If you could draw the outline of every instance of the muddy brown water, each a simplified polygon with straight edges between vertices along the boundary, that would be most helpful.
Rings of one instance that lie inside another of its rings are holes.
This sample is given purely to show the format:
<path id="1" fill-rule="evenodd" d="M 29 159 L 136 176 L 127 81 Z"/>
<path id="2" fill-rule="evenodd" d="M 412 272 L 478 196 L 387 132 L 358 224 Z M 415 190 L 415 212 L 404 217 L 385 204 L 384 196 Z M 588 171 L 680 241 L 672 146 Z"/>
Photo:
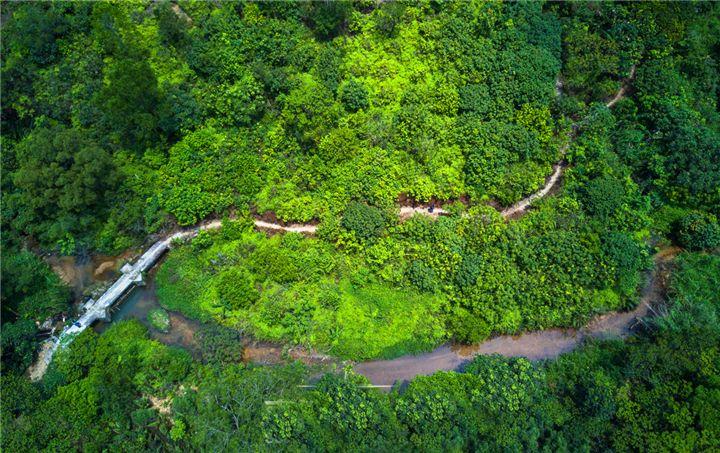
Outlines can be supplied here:
<path id="1" fill-rule="evenodd" d="M 368 378 L 370 382 L 376 385 L 391 385 L 409 380 L 420 375 L 429 375 L 439 371 L 452 371 L 460 370 L 476 356 L 497 354 L 507 357 L 523 357 L 533 360 L 551 359 L 575 349 L 587 339 L 625 338 L 633 333 L 634 329 L 653 311 L 653 307 L 664 300 L 672 260 L 680 250 L 674 247 L 668 247 L 654 256 L 655 269 L 650 273 L 639 304 L 634 310 L 625 312 L 614 312 L 598 316 L 581 329 L 553 329 L 524 333 L 516 336 L 506 335 L 498 336 L 474 345 L 444 345 L 428 353 L 401 357 L 388 360 L 377 360 L 358 363 L 354 367 L 355 372 Z"/>
<path id="2" fill-rule="evenodd" d="M 150 275 L 145 286 L 137 286 L 111 309 L 111 322 L 99 322 L 95 324 L 94 329 L 97 333 L 102 333 L 114 322 L 127 319 L 136 319 L 147 327 L 151 338 L 170 346 L 178 346 L 188 350 L 196 359 L 200 356 L 198 343 L 195 334 L 201 326 L 201 322 L 187 318 L 178 312 L 168 311 L 170 319 L 170 326 L 167 332 L 160 331 L 153 326 L 148 318 L 149 311 L 162 308 L 158 301 L 155 284 L 154 275 Z"/>
<path id="3" fill-rule="evenodd" d="M 170 329 L 166 332 L 161 332 L 153 327 L 147 316 L 151 310 L 161 308 L 156 293 L 155 276 L 157 265 L 146 275 L 145 285 L 135 287 L 111 308 L 111 322 L 97 322 L 93 327 L 96 332 L 103 333 L 113 322 L 133 318 L 147 326 L 151 337 L 167 345 L 183 347 L 196 357 L 199 355 L 197 342 L 194 333 L 202 326 L 199 322 L 185 317 L 180 313 L 170 311 Z M 116 256 L 96 255 L 82 259 L 74 256 L 50 256 L 45 258 L 53 270 L 71 287 L 76 305 L 80 305 L 87 299 L 89 290 L 100 285 L 109 284 L 120 276 L 120 267 L 137 255 L 136 251 L 130 250 Z"/>
<path id="4" fill-rule="evenodd" d="M 104 282 L 109 282 L 120 276 L 119 270 L 122 265 L 133 257 L 136 253 L 131 249 L 117 256 L 102 255 L 94 255 L 90 257 L 64 256 L 59 256 L 53 255 L 45 257 L 45 261 L 49 264 L 55 273 L 72 289 L 75 299 L 79 300 L 87 289 L 94 285 Z"/>
<path id="5" fill-rule="evenodd" d="M 655 255 L 655 269 L 650 275 L 639 305 L 633 311 L 608 313 L 597 317 L 581 329 L 552 329 L 513 335 L 498 336 L 474 345 L 443 345 L 428 353 L 409 355 L 387 360 L 375 360 L 353 364 L 354 371 L 365 376 L 375 385 L 391 385 L 409 380 L 420 375 L 429 375 L 439 371 L 459 370 L 476 356 L 497 354 L 508 357 L 525 357 L 531 360 L 550 359 L 571 351 L 590 338 L 624 338 L 632 333 L 639 320 L 648 315 L 654 305 L 664 297 L 669 265 L 679 250 L 668 248 Z M 183 347 L 195 357 L 199 358 L 199 348 L 195 334 L 201 326 L 200 322 L 186 318 L 180 313 L 170 311 L 170 328 L 168 332 L 160 332 L 151 325 L 147 316 L 152 309 L 161 308 L 156 293 L 155 274 L 159 266 L 155 266 L 146 277 L 146 284 L 135 288 L 111 310 L 111 322 L 99 322 L 93 328 L 100 333 L 107 329 L 112 322 L 133 318 L 147 326 L 151 337 L 167 345 Z M 245 339 L 243 361 L 265 364 L 275 364 L 295 360 L 300 360 L 310 365 L 340 363 L 339 359 L 314 353 L 304 348 Z M 107 271 L 99 273 L 95 270 L 111 258 L 117 261 L 119 257 L 97 257 L 79 264 L 71 258 L 56 258 L 51 261 L 55 270 L 63 273 L 63 279 L 69 278 L 80 297 L 86 288 L 98 282 L 107 281 L 117 276 L 117 267 L 104 266 Z"/>

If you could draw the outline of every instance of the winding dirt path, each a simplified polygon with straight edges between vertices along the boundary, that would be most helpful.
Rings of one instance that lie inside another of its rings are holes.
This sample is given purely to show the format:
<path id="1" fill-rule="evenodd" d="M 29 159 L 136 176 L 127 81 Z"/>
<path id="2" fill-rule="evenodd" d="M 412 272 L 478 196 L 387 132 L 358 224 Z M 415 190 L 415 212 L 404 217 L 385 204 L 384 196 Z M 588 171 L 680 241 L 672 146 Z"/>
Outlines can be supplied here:
<path id="1" fill-rule="evenodd" d="M 444 345 L 429 353 L 405 356 L 389 360 L 377 360 L 358 363 L 354 365 L 355 372 L 368 378 L 373 385 L 392 385 L 399 381 L 408 381 L 419 375 L 429 375 L 439 371 L 459 370 L 476 356 L 497 354 L 507 357 L 525 357 L 531 360 L 550 359 L 571 351 L 588 339 L 624 338 L 632 334 L 641 319 L 651 314 L 653 307 L 664 300 L 669 269 L 672 261 L 679 251 L 675 246 L 661 251 L 654 256 L 655 267 L 650 275 L 639 304 L 634 310 L 626 312 L 613 312 L 598 316 L 581 329 L 553 329 L 523 333 L 516 336 L 504 335 L 495 337 L 476 345 Z"/>
<path id="2" fill-rule="evenodd" d="M 632 65 L 630 71 L 629 76 L 625 79 L 624 79 L 620 88 L 616 94 L 611 100 L 606 103 L 606 107 L 610 108 L 614 106 L 618 102 L 625 97 L 630 82 L 634 79 L 636 72 L 636 65 Z"/>
<path id="3" fill-rule="evenodd" d="M 286 226 L 275 223 L 268 222 L 261 220 L 255 220 L 254 224 L 256 228 L 261 230 L 280 231 L 301 233 L 310 234 L 315 234 L 318 226 L 311 224 L 294 224 Z"/>
<path id="4" fill-rule="evenodd" d="M 505 219 L 515 218 L 523 213 L 533 202 L 546 196 L 560 180 L 565 167 L 563 160 L 568 149 L 574 140 L 575 136 L 575 129 L 583 122 L 581 121 L 572 125 L 572 129 L 568 137 L 568 142 L 562 145 L 559 151 L 560 159 L 553 167 L 553 172 L 541 189 L 511 206 L 501 211 L 501 213 Z M 630 83 L 634 79 L 636 71 L 636 65 L 632 65 L 628 77 L 624 79 L 621 86 L 615 96 L 604 105 L 608 108 L 612 108 L 618 102 L 625 97 Z M 557 95 L 561 94 L 562 84 L 560 82 L 556 85 Z"/>
<path id="5" fill-rule="evenodd" d="M 559 181 L 562 175 L 565 166 L 561 160 L 553 166 L 553 172 L 544 185 L 540 190 L 521 200 L 515 204 L 501 211 L 501 215 L 506 219 L 514 218 L 525 211 L 533 202 L 546 196 L 554 187 Z M 568 143 L 563 145 L 560 150 L 561 156 L 564 156 L 571 143 Z"/>

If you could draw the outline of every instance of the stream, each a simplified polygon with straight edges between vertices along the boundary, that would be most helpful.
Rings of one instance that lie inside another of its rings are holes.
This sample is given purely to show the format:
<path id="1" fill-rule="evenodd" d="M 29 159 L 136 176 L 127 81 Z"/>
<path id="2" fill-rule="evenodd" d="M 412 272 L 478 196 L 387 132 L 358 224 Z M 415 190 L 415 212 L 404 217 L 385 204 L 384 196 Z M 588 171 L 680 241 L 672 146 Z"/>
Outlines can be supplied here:
<path id="1" fill-rule="evenodd" d="M 168 311 L 170 319 L 170 328 L 166 333 L 158 330 L 148 321 L 148 313 L 153 310 L 162 308 L 158 301 L 156 292 L 154 275 L 147 277 L 146 286 L 137 286 L 111 309 L 111 322 L 99 322 L 94 325 L 94 330 L 99 333 L 104 332 L 114 322 L 132 318 L 136 319 L 148 328 L 150 337 L 166 345 L 183 347 L 196 359 L 200 358 L 198 344 L 194 335 L 202 324 L 198 321 L 187 318 L 178 312 Z"/>
<path id="2" fill-rule="evenodd" d="M 199 358 L 198 346 L 194 334 L 201 326 L 201 322 L 187 318 L 178 312 L 168 311 L 170 318 L 170 329 L 166 332 L 162 332 L 153 327 L 147 318 L 150 310 L 162 308 L 156 294 L 155 276 L 160 262 L 146 276 L 144 285 L 135 287 L 111 308 L 111 322 L 98 322 L 92 327 L 96 332 L 101 333 L 108 329 L 113 322 L 134 318 L 147 327 L 151 338 L 170 346 L 178 346 L 188 350 L 194 357 Z M 71 256 L 60 257 L 52 256 L 46 259 L 53 269 L 71 288 L 77 305 L 81 304 L 95 288 L 100 289 L 120 276 L 119 267 L 135 255 L 132 250 L 117 256 L 96 255 L 89 259 L 81 259 Z"/>
<path id="3" fill-rule="evenodd" d="M 680 250 L 671 246 L 654 255 L 655 269 L 649 275 L 639 304 L 634 310 L 625 312 L 612 312 L 597 317 L 581 329 L 552 329 L 523 333 L 519 335 L 500 335 L 475 345 L 443 345 L 430 352 L 414 355 L 409 355 L 387 360 L 373 360 L 354 364 L 354 370 L 368 378 L 373 385 L 390 386 L 396 383 L 409 380 L 419 375 L 429 375 L 438 371 L 460 370 L 477 355 L 498 354 L 507 357 L 525 357 L 531 360 L 550 359 L 571 351 L 588 339 L 611 338 L 624 338 L 631 334 L 641 318 L 649 315 L 653 305 L 664 298 L 666 283 L 672 260 Z M 159 266 L 155 266 L 146 276 L 145 285 L 136 287 L 112 308 L 110 322 L 99 322 L 94 325 L 94 330 L 99 333 L 105 331 L 113 322 L 133 318 L 147 326 L 150 336 L 161 343 L 186 349 L 195 359 L 200 357 L 199 348 L 195 334 L 201 326 L 200 322 L 185 317 L 181 313 L 170 311 L 170 329 L 166 332 L 161 332 L 152 326 L 147 316 L 152 309 L 161 308 L 156 293 L 155 275 Z M 86 289 L 113 279 L 118 275 L 117 268 L 131 255 L 127 253 L 117 257 L 99 257 L 88 262 L 76 264 L 73 258 L 49 259 L 54 269 L 72 284 L 76 292 L 82 295 Z M 286 362 L 288 358 L 302 361 L 307 364 L 338 363 L 339 359 L 315 354 L 302 348 L 287 348 L 283 345 L 245 340 L 244 362 L 271 364 Z M 114 261 L 112 268 L 105 263 Z"/>

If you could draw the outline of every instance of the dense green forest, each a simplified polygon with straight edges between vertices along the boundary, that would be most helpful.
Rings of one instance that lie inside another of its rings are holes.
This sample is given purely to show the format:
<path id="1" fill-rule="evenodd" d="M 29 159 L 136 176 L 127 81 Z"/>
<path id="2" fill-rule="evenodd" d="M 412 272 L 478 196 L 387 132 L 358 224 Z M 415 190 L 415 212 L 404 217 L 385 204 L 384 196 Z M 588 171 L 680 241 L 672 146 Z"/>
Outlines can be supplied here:
<path id="1" fill-rule="evenodd" d="M 720 448 L 720 223 L 720 4 L 711 2 L 581 2 L 391 1 L 225 2 L 148 0 L 100 2 L 3 2 L 1 15 L 2 271 L 2 449 L 9 451 L 123 450 L 454 451 L 711 451 Z M 492 336 L 558 327 L 578 328 L 599 314 L 635 308 L 652 273 L 654 253 L 672 246 L 684 250 L 675 261 L 668 293 L 629 340 L 594 341 L 555 360 L 532 362 L 521 358 L 477 357 L 460 372 L 440 372 L 384 393 L 362 387 L 366 379 L 348 370 L 333 370 L 308 391 L 296 385 L 315 381 L 321 371 L 297 363 L 274 367 L 242 363 L 239 336 L 285 344 L 355 361 L 428 351 L 445 342 L 478 343 Z M 202 322 L 200 356 L 156 342 L 137 321 L 119 322 L 100 335 L 87 330 L 57 356 L 41 382 L 30 382 L 24 374 L 37 355 L 46 319 L 73 312 L 71 291 L 42 257 L 112 255 L 209 219 L 223 219 L 223 227 L 175 245 L 157 272 L 157 297 L 164 308 Z M 563 181 L 524 213 L 507 219 L 500 211 L 538 191 L 558 168 Z M 317 226 L 316 234 L 268 234 L 253 227 L 255 219 Z M 401 217 L 400 206 L 441 206 L 447 215 Z"/>
<path id="2" fill-rule="evenodd" d="M 26 378 L 11 374 L 3 376 L 3 446 L 6 451 L 130 450 L 257 451 L 578 451 L 715 451 L 720 445 L 720 300 L 717 289 L 720 284 L 720 255 L 681 254 L 665 316 L 652 321 L 641 334 L 627 341 L 607 341 L 590 344 L 555 361 L 532 363 L 523 358 L 478 357 L 461 372 L 442 372 L 413 380 L 407 387 L 387 394 L 361 387 L 365 379 L 351 374 L 326 374 L 312 390 L 298 388 L 306 373 L 300 364 L 273 367 L 245 365 L 214 354 L 212 346 L 203 350 L 203 362 L 194 361 L 187 352 L 148 339 L 145 329 L 135 321 L 121 322 L 99 336 L 87 330 L 58 358 L 40 385 L 30 383 Z"/>

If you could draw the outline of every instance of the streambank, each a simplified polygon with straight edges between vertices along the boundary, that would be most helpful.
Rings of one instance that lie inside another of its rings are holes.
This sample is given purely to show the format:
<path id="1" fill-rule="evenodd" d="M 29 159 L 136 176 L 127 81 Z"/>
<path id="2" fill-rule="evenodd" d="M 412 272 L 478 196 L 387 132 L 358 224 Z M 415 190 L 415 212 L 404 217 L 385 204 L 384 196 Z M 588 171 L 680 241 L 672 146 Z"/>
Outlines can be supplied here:
<path id="1" fill-rule="evenodd" d="M 626 312 L 615 312 L 598 316 L 581 329 L 552 329 L 513 336 L 509 335 L 498 336 L 474 345 L 443 345 L 430 352 L 416 355 L 408 355 L 388 360 L 375 360 L 356 363 L 352 366 L 357 373 L 365 376 L 373 385 L 386 386 L 410 380 L 419 375 L 429 375 L 439 371 L 459 370 L 476 356 L 497 354 L 507 357 L 525 357 L 531 360 L 550 359 L 571 351 L 589 339 L 612 338 L 624 338 L 631 335 L 642 319 L 651 314 L 652 308 L 664 299 L 667 280 L 671 263 L 679 249 L 672 247 L 662 250 L 654 256 L 655 268 L 650 274 L 640 302 L 634 310 Z M 151 337 L 167 345 L 181 347 L 187 350 L 196 358 L 201 357 L 197 335 L 202 326 L 201 322 L 186 318 L 178 312 L 170 312 L 170 329 L 165 333 L 154 328 L 146 316 L 150 311 L 160 307 L 156 293 L 155 278 L 157 266 L 146 275 L 146 284 L 135 288 L 111 310 L 111 321 L 95 323 L 94 329 L 98 332 L 105 331 L 112 322 L 133 318 L 147 326 Z M 336 358 L 319 354 L 301 347 L 293 347 L 281 344 L 255 341 L 247 337 L 243 339 L 244 347 L 243 361 L 264 364 L 277 364 L 295 360 L 311 365 L 342 365 L 346 363 Z M 102 277 L 84 264 L 79 264 L 84 273 L 83 278 L 91 283 Z"/>
<path id="2" fill-rule="evenodd" d="M 632 334 L 645 317 L 652 314 L 653 307 L 664 301 L 671 263 L 680 250 L 674 246 L 659 251 L 654 257 L 654 269 L 650 274 L 639 303 L 634 310 L 625 312 L 613 312 L 596 317 L 582 329 L 551 329 L 514 335 L 501 335 L 475 345 L 444 345 L 428 353 L 400 357 L 395 359 L 370 361 L 358 363 L 353 366 L 356 373 L 363 375 L 374 385 L 392 385 L 398 382 L 408 381 L 419 375 L 429 375 L 439 371 L 459 371 L 476 356 L 497 354 L 507 357 L 523 357 L 533 360 L 551 359 L 573 350 L 589 339 L 625 338 Z"/>

